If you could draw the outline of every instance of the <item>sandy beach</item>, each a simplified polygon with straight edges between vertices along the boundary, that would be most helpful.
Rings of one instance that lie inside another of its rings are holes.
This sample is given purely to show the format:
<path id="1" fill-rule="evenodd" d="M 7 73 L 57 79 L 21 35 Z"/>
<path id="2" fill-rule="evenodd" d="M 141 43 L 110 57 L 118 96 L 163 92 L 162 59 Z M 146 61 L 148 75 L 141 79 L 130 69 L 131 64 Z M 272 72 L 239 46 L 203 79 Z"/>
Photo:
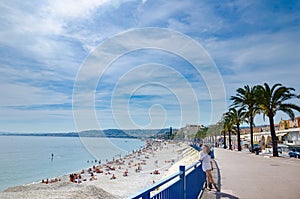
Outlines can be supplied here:
<path id="1" fill-rule="evenodd" d="M 155 143 L 150 142 L 146 147 L 127 156 L 112 160 L 99 165 L 95 163 L 95 166 L 90 168 L 86 168 L 73 174 L 70 179 L 70 174 L 52 179 L 48 179 L 48 184 L 40 182 L 27 185 L 23 185 L 9 188 L 0 193 L 0 198 L 64 198 L 105 198 L 109 199 L 118 198 L 125 198 L 174 173 L 178 172 L 180 164 L 188 166 L 198 160 L 198 152 L 184 143 L 155 142 Z M 71 180 L 75 182 L 70 182 Z"/>

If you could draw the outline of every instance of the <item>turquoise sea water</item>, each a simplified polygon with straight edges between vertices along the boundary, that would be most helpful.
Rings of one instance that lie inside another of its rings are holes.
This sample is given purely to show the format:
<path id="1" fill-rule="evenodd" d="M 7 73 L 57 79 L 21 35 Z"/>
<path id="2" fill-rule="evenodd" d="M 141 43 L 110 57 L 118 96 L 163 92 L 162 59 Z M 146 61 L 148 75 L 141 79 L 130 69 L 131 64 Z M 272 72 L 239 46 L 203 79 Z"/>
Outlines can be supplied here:
<path id="1" fill-rule="evenodd" d="M 111 138 L 87 138 L 81 139 L 77 137 L 49 137 L 27 136 L 0 136 L 0 191 L 12 186 L 39 181 L 42 179 L 51 178 L 62 175 L 68 174 L 72 172 L 81 170 L 83 168 L 87 168 L 95 164 L 92 160 L 101 160 L 103 164 L 108 159 L 122 156 L 145 145 L 141 140 L 135 139 Z M 54 154 L 53 160 L 51 160 L 51 154 Z"/>

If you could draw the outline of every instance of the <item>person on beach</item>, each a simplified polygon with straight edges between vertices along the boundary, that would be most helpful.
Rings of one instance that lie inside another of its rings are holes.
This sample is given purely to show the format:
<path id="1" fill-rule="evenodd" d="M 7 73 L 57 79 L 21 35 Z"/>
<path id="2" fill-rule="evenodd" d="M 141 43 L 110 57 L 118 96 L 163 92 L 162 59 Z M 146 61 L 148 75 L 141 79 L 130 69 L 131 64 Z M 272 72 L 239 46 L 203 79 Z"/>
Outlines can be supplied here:
<path id="1" fill-rule="evenodd" d="M 116 175 L 115 177 L 114 173 L 110 179 L 112 180 L 116 179 Z"/>
<path id="2" fill-rule="evenodd" d="M 123 174 L 124 177 L 127 177 L 128 175 L 128 169 L 126 169 Z"/>
<path id="3" fill-rule="evenodd" d="M 203 145 L 202 147 L 202 151 L 200 153 L 200 160 L 202 164 L 202 168 L 205 173 L 206 173 L 208 187 L 209 191 L 212 187 L 211 184 L 213 184 L 216 190 L 219 191 L 219 189 L 214 181 L 213 177 L 212 176 L 211 171 L 213 170 L 213 166 L 211 158 L 209 154 L 210 153 L 210 149 L 208 145 Z"/>
<path id="4" fill-rule="evenodd" d="M 74 182 L 75 181 L 75 177 L 74 174 L 70 174 L 69 176 L 70 178 L 70 182 Z"/>
<path id="5" fill-rule="evenodd" d="M 90 180 L 90 181 L 97 180 L 97 179 L 93 173 L 89 174 L 91 175 Z"/>

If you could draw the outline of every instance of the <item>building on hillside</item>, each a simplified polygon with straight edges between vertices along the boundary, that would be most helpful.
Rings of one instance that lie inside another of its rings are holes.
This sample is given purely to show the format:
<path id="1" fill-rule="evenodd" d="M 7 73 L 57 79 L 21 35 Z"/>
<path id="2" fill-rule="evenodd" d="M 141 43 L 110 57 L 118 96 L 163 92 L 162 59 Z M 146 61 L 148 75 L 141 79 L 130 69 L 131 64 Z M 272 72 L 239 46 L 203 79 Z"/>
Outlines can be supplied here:
<path id="1" fill-rule="evenodd" d="M 280 124 L 275 124 L 274 127 L 275 127 L 275 131 L 279 131 L 280 129 Z M 270 131 L 270 127 L 269 130 L 267 131 Z"/>
<path id="2" fill-rule="evenodd" d="M 290 128 L 290 121 L 288 120 L 281 120 L 279 124 L 280 126 L 280 130 L 290 129 L 288 128 Z"/>
<path id="3" fill-rule="evenodd" d="M 241 134 L 250 134 L 250 128 L 248 127 L 246 128 L 241 128 L 240 131 Z M 253 127 L 253 132 L 256 133 L 261 132 L 261 128 L 257 127 Z"/>
<path id="4" fill-rule="evenodd" d="M 260 132 L 266 132 L 270 131 L 270 126 L 268 125 L 262 125 L 257 127 L 260 128 Z M 279 124 L 275 124 L 274 127 L 275 127 L 275 131 L 281 130 L 280 129 L 280 125 Z"/>
<path id="5" fill-rule="evenodd" d="M 284 130 L 292 128 L 299 128 L 300 126 L 300 117 L 296 117 L 296 118 L 293 119 L 295 120 L 282 120 L 282 118 L 279 124 L 280 126 L 280 130 Z"/>
<path id="6" fill-rule="evenodd" d="M 195 137 L 191 137 L 194 135 L 200 130 L 204 129 L 206 127 L 203 125 L 187 124 L 186 125 L 186 126 L 181 128 L 176 131 L 176 137 L 180 139 L 189 140 L 191 140 Z"/>
<path id="7" fill-rule="evenodd" d="M 295 120 L 289 120 L 289 124 L 290 128 L 296 128 L 300 127 L 300 117 L 296 117 L 296 118 L 293 119 Z"/>

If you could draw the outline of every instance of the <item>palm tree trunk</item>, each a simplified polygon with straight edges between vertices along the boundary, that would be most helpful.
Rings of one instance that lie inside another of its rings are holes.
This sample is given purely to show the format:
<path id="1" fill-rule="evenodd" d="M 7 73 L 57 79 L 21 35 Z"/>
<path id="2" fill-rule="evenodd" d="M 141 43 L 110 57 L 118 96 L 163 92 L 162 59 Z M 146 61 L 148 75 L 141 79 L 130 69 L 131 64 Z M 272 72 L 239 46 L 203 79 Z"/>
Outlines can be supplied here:
<path id="1" fill-rule="evenodd" d="M 278 157 L 278 152 L 277 139 L 275 131 L 274 123 L 274 119 L 273 116 L 269 116 L 270 128 L 272 140 L 273 151 L 273 155 L 274 157 Z"/>
<path id="2" fill-rule="evenodd" d="M 224 136 L 223 141 L 224 139 L 223 143 L 224 141 L 224 147 L 223 145 L 224 149 L 228 148 L 226 146 L 226 132 L 224 130 Z"/>
<path id="3" fill-rule="evenodd" d="M 237 137 L 238 147 L 238 151 L 241 151 L 241 147 L 240 134 L 240 125 L 241 124 L 237 123 Z"/>
<path id="4" fill-rule="evenodd" d="M 250 118 L 250 136 L 251 148 L 251 152 L 254 153 L 254 149 L 253 145 L 254 147 L 253 140 L 253 116 L 251 113 L 249 120 Z"/>
<path id="5" fill-rule="evenodd" d="M 229 129 L 228 133 L 229 137 L 229 149 L 232 150 L 231 137 L 231 131 Z"/>

